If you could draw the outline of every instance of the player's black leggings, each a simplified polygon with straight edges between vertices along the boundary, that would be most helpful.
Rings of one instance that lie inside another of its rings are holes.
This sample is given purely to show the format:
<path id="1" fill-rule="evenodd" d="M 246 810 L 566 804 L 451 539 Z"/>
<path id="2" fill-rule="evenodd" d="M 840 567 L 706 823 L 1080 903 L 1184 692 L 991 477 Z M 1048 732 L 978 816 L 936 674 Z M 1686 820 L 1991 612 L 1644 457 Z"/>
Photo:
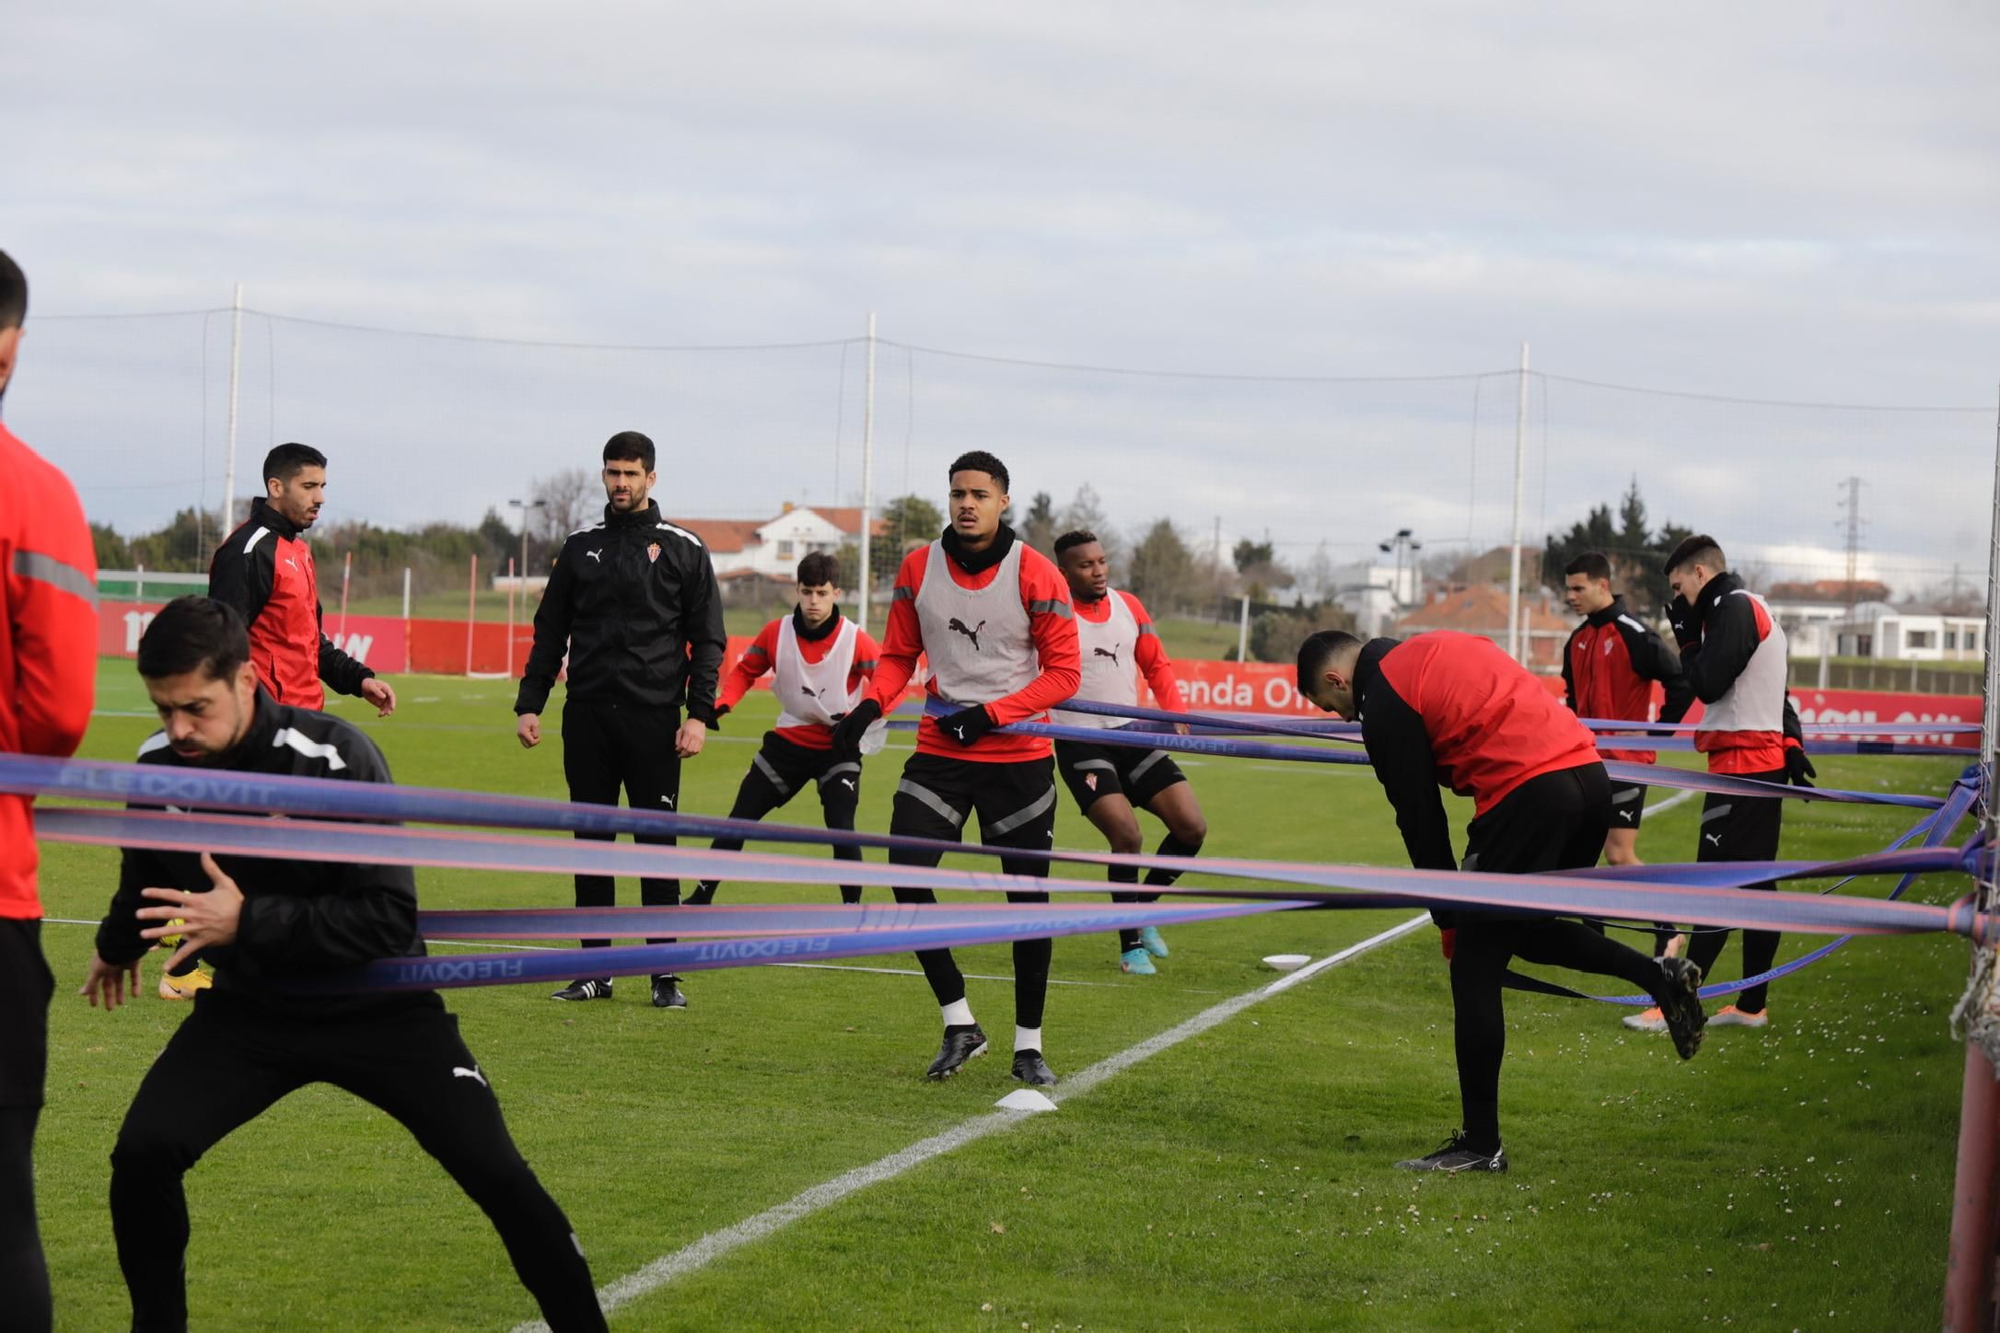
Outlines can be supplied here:
<path id="1" fill-rule="evenodd" d="M 32 1147 L 40 1106 L 0 1106 L 0 1297 L 8 1308 L 3 1318 L 6 1326 L 30 1333 L 44 1333 L 53 1325 L 50 1285 L 37 1223 L 32 1162 Z"/>
<path id="2" fill-rule="evenodd" d="M 493 1222 L 523 1284 L 555 1331 L 605 1329 L 588 1266 L 570 1224 L 519 1154 L 506 1127 L 497 1098 L 458 1034 L 457 1021 L 432 994 L 346 1016 L 307 1021 L 280 1015 L 240 996 L 205 990 L 140 1085 L 112 1151 L 111 1216 L 121 1266 L 132 1298 L 134 1331 L 185 1330 L 188 1322 L 184 1265 L 190 1227 L 182 1178 L 211 1146 L 290 1092 L 312 1082 L 329 1082 L 375 1105 L 405 1126 Z M 401 1296 L 414 1308 L 424 1298 L 414 1286 Z M 301 1208 L 332 1206 L 325 1198 L 299 1200 Z"/>
<path id="3" fill-rule="evenodd" d="M 679 709 L 642 707 L 574 696 L 565 701 L 561 722 L 564 771 L 572 802 L 616 806 L 622 786 L 631 809 L 678 811 L 681 764 L 675 744 L 680 721 Z M 614 877 L 601 875 L 576 875 L 575 900 L 578 908 L 614 906 L 616 898 Z M 674 906 L 682 900 L 678 878 L 645 877 L 639 885 L 642 906 Z M 640 844 L 673 845 L 678 841 L 673 835 L 636 836 Z M 577 839 L 613 841 L 614 834 L 577 831 Z M 581 940 L 583 947 L 609 946 L 609 939 Z M 672 943 L 670 938 L 649 938 L 648 943 Z"/>
<path id="4" fill-rule="evenodd" d="M 47 1013 L 55 979 L 40 948 L 40 920 L 0 918 L 0 1325 L 36 1333 L 47 1333 L 52 1319 L 49 1281 L 37 1224 L 32 1157 L 33 1140 L 43 1100 L 47 1051 Z"/>
<path id="5" fill-rule="evenodd" d="M 1577 921 L 1462 912 L 1457 915 L 1456 946 L 1450 968 L 1455 1024 L 1455 1046 L 1467 1146 L 1489 1153 L 1500 1146 L 1498 1107 L 1500 1072 L 1506 1043 L 1502 983 L 1512 958 L 1620 978 L 1660 1000 L 1664 997 L 1664 975 L 1657 961 Z M 1500 873 L 1530 873 L 1595 865 L 1609 824 L 1609 786 L 1602 764 L 1592 763 L 1531 779 L 1470 823 L 1464 869 Z"/>
<path id="6" fill-rule="evenodd" d="M 1711 794 L 1704 801 L 1697 861 L 1775 861 L 1780 847 L 1783 800 Z M 1744 977 L 1759 975 L 1773 966 L 1780 942 L 1780 932 L 1744 930 L 1742 950 Z M 1729 930 L 1707 929 L 1695 933 L 1687 954 L 1708 979 L 1729 937 Z M 1734 1002 L 1745 1013 L 1761 1013 L 1767 1005 L 1767 984 L 1760 984 L 1743 990 Z M 1789 780 L 1783 768 L 1772 771 L 1739 775 L 1747 778 L 1781 784 Z M 1751 890 L 1777 891 L 1776 882 L 1769 881 L 1743 886 Z"/>
<path id="7" fill-rule="evenodd" d="M 1052 844 L 1056 798 L 1052 758 L 998 764 L 918 753 L 907 762 L 892 807 L 891 834 L 957 841 L 973 811 L 979 813 L 982 844 L 993 847 L 1048 849 Z M 1017 1026 L 1041 1028 L 1052 954 L 1051 939 L 1016 940 L 1013 945 Z M 917 956 L 940 1006 L 964 999 L 966 992 L 963 977 L 949 949 L 918 951 Z M 1047 860 L 1001 857 L 999 866 L 1004 873 L 1046 878 L 1050 872 Z M 889 861 L 897 865 L 936 867 L 943 857 L 939 852 L 890 850 Z M 897 902 L 926 903 L 938 901 L 929 889 L 895 889 Z M 1008 893 L 1009 902 L 1047 903 L 1048 896 L 1042 893 Z"/>
<path id="8" fill-rule="evenodd" d="M 830 751 L 809 749 L 768 731 L 759 752 L 741 783 L 729 817 L 756 821 L 787 804 L 809 782 L 817 787 L 826 829 L 852 831 L 855 829 L 861 762 L 838 757 Z M 712 901 L 720 881 L 702 881 L 688 902 L 703 905 Z M 859 863 L 863 858 L 859 846 L 837 845 L 833 848 L 835 858 Z M 742 838 L 717 838 L 712 845 L 713 850 L 737 852 L 746 844 Z M 862 902 L 861 885 L 841 885 L 842 902 L 852 905 Z"/>

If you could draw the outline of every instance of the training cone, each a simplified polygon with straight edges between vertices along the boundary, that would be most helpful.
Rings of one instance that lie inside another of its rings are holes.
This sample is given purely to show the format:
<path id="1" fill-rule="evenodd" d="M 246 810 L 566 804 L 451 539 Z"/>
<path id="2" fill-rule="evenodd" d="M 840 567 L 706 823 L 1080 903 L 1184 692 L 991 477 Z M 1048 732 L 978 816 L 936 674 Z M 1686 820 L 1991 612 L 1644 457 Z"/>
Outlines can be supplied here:
<path id="1" fill-rule="evenodd" d="M 995 1103 L 998 1108 L 1021 1112 L 1042 1112 L 1058 1110 L 1056 1103 L 1045 1094 L 1032 1089 L 1023 1088 L 1013 1091 Z"/>

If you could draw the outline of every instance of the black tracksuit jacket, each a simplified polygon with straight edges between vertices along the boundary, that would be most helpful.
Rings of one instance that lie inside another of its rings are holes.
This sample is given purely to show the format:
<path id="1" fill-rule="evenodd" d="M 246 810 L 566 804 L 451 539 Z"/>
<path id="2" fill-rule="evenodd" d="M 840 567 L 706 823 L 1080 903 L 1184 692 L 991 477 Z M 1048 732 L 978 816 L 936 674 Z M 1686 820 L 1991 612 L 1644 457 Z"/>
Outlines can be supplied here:
<path id="1" fill-rule="evenodd" d="M 244 995 L 277 1012 L 295 1016 L 333 1016 L 412 1000 L 408 995 L 368 997 L 288 996 L 269 991 L 267 981 L 352 966 L 386 957 L 423 956 L 426 951 L 418 930 L 414 873 L 409 867 L 222 855 L 217 866 L 236 883 L 245 898 L 235 942 L 203 950 L 202 959 L 215 967 L 215 991 Z M 372 741 L 351 724 L 321 712 L 281 705 L 259 688 L 251 726 L 235 750 L 206 765 L 176 756 L 161 731 L 141 745 L 140 764 L 386 783 L 391 780 L 386 762 Z M 96 952 L 108 963 L 122 966 L 140 957 L 151 945 L 138 932 L 156 922 L 140 922 L 136 909 L 160 904 L 140 895 L 148 886 L 203 893 L 213 887 L 196 853 L 127 849 L 122 852 L 119 886 L 96 935 Z"/>
<path id="2" fill-rule="evenodd" d="M 571 697 L 657 708 L 684 707 L 687 715 L 713 727 L 716 693 L 727 642 L 722 606 L 709 554 L 697 535 L 663 519 L 655 502 L 643 510 L 620 514 L 607 506 L 603 520 L 570 535 L 558 555 L 534 621 L 534 642 L 515 701 L 515 714 L 542 712 L 568 647 L 567 687 Z"/>

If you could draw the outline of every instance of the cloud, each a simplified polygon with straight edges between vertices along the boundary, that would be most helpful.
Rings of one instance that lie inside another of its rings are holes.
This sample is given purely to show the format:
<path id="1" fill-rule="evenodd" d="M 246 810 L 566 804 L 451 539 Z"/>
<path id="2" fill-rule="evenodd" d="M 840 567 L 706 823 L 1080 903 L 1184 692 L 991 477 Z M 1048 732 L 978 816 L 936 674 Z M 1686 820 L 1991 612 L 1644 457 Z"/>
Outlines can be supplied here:
<path id="1" fill-rule="evenodd" d="M 1993 68 L 2000 27 L 1988 5 L 1929 0 L 1883 10 L 1808 1 L 1652 11 L 1579 3 L 1507 11 L 1462 0 L 1387 6 L 1149 4 L 574 6 L 192 3 L 161 11 L 84 1 L 10 17 L 10 47 L 26 52 L 0 95 L 16 134 L 0 145 L 5 246 L 31 267 L 38 313 L 217 307 L 241 278 L 258 309 L 354 323 L 550 341 L 741 344 L 853 338 L 870 308 L 897 341 L 1043 361 L 1279 376 L 1453 374 L 1506 369 L 1525 337 L 1537 368 L 1568 377 L 1748 398 L 1975 407 L 1959 415 L 1829 413 L 1615 393 L 1537 380 L 1527 486 L 1529 527 L 1564 525 L 1638 476 L 1656 514 L 1810 548 L 1833 522 L 1832 479 L 1868 476 L 1874 541 L 1936 566 L 1981 550 L 2000 320 Z M 1166 512 L 1298 545 L 1350 541 L 1349 526 L 1413 526 L 1474 543 L 1504 539 L 1511 518 L 1512 383 L 1499 380 L 1346 389 L 1086 375 L 921 358 L 897 403 L 886 348 L 878 443 L 898 484 L 904 439 L 921 456 L 976 438 L 1017 456 L 1058 497 L 1090 480 L 1120 523 Z M 340 446 L 342 504 L 389 522 L 475 516 L 518 476 L 573 463 L 617 420 L 719 451 L 674 484 L 689 507 L 754 513 L 786 498 L 850 499 L 858 454 L 859 354 L 662 358 L 456 345 L 282 325 L 246 368 L 247 421 Z M 92 509 L 129 529 L 160 521 L 188 493 L 137 482 L 219 476 L 222 346 L 214 326 L 65 326 L 35 325 L 8 419 L 86 481 Z"/>

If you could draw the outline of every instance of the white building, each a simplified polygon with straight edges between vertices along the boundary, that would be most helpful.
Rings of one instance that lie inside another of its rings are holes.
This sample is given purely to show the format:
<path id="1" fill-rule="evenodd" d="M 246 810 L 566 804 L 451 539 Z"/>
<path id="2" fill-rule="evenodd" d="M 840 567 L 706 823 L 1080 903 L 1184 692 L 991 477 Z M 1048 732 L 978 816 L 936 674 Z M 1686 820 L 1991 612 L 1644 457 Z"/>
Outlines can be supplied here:
<path id="1" fill-rule="evenodd" d="M 1975 614 L 1945 614 L 1928 605 L 1873 602 L 1856 605 L 1852 616 L 1844 616 L 1828 628 L 1834 636 L 1833 655 L 1912 661 L 1953 661 L 1978 659 L 1982 653 L 1983 616 Z"/>
<path id="2" fill-rule="evenodd" d="M 837 555 L 845 545 L 859 545 L 860 509 L 852 507 L 803 507 L 787 503 L 777 517 L 762 521 L 724 519 L 676 518 L 670 520 L 696 533 L 708 548 L 718 579 L 756 577 L 777 582 L 792 582 L 799 561 L 814 551 Z M 888 524 L 878 517 L 872 524 L 874 540 L 884 540 Z M 853 571 L 842 571 L 850 583 Z"/>
<path id="3" fill-rule="evenodd" d="M 1421 573 L 1412 562 L 1401 566 L 1362 562 L 1337 567 L 1331 572 L 1330 587 L 1321 595 L 1330 595 L 1334 603 L 1355 617 L 1358 631 L 1365 639 L 1380 636 L 1397 619 L 1418 605 L 1422 597 Z"/>

